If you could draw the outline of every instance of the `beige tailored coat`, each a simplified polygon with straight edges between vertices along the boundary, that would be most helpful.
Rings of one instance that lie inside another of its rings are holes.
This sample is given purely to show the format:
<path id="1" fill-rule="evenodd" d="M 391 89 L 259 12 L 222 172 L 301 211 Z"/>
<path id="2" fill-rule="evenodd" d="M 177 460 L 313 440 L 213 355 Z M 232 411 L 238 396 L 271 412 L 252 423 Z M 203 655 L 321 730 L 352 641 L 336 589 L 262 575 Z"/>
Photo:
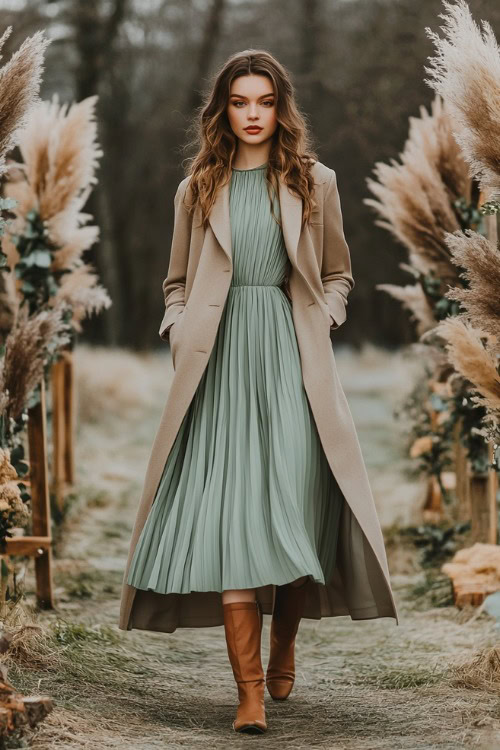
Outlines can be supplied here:
<path id="1" fill-rule="evenodd" d="M 391 588 L 384 541 L 354 423 L 337 371 L 331 335 L 346 319 L 347 295 L 354 286 L 349 250 L 344 236 L 340 202 L 335 171 L 316 161 L 312 168 L 315 184 L 315 206 L 311 223 L 301 228 L 302 200 L 290 192 L 282 179 L 278 185 L 283 234 L 289 259 L 289 272 L 283 289 L 290 299 L 301 361 L 303 383 L 326 457 L 344 497 L 336 566 L 332 579 L 325 584 L 312 583 L 305 606 L 304 617 L 316 619 L 327 616 L 349 615 L 354 620 L 384 617 L 398 618 Z M 162 339 L 170 341 L 174 374 L 152 450 L 133 530 L 123 583 L 119 628 L 172 632 L 178 627 L 216 626 L 224 623 L 220 592 L 192 592 L 188 594 L 164 594 L 137 589 L 126 582 L 132 554 L 151 507 L 169 453 L 210 357 L 232 277 L 231 235 L 229 205 L 229 182 L 219 189 L 206 230 L 201 227 L 199 206 L 191 218 L 182 202 L 191 178 L 181 180 L 174 200 L 175 218 L 168 275 L 163 284 L 166 308 L 159 332 Z M 272 614 L 275 587 L 271 584 L 256 589 L 263 613 Z"/>

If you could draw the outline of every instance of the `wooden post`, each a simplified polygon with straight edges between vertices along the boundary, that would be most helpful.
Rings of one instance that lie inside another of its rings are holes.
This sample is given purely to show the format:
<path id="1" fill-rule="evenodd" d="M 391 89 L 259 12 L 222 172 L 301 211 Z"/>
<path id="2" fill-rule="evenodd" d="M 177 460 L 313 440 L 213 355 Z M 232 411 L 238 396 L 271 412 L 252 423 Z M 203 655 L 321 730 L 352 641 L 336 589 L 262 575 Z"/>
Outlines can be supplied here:
<path id="1" fill-rule="evenodd" d="M 473 474 L 469 476 L 471 507 L 471 541 L 493 544 L 497 544 L 497 506 L 498 476 L 494 468 L 483 474 Z M 493 457 L 493 445 L 488 443 L 488 457 L 491 464 Z"/>
<path id="2" fill-rule="evenodd" d="M 482 475 L 470 475 L 469 480 L 471 511 L 471 536 L 472 542 L 479 542 L 497 544 L 497 504 L 496 497 L 498 489 L 498 475 L 495 469 L 490 469 Z M 495 244 L 498 242 L 497 215 L 485 215 L 485 223 L 486 235 L 489 241 Z M 490 191 L 480 192 L 479 205 L 488 200 Z M 489 464 L 493 459 L 493 446 L 490 442 L 487 447 Z"/>
<path id="3" fill-rule="evenodd" d="M 28 413 L 28 432 L 31 498 L 32 512 L 32 527 L 33 537 L 26 539 L 24 543 L 32 543 L 32 553 L 35 557 L 36 592 L 38 605 L 42 608 L 46 609 L 54 607 L 52 583 L 52 552 L 50 544 L 50 501 L 48 481 L 47 450 L 47 441 L 45 384 L 43 378 L 40 385 L 40 402 L 30 409 Z M 13 540 L 7 544 L 7 551 L 12 554 L 11 549 L 17 545 Z M 22 550 L 22 542 L 17 542 L 18 550 Z M 18 551 L 17 554 L 24 554 Z"/>
<path id="4" fill-rule="evenodd" d="M 436 477 L 433 475 L 428 478 L 426 495 L 423 507 L 422 508 L 422 518 L 425 523 L 437 523 L 442 520 L 444 512 L 441 489 Z"/>
<path id="5" fill-rule="evenodd" d="M 62 359 L 58 359 L 52 366 L 51 375 L 52 413 L 52 470 L 51 485 L 58 509 L 62 510 L 64 498 L 64 447 L 65 421 L 63 400 L 64 376 L 64 365 Z"/>
<path id="6" fill-rule="evenodd" d="M 52 486 L 58 508 L 63 510 L 66 483 L 74 483 L 74 423 L 75 417 L 74 396 L 73 358 L 71 350 L 64 350 L 61 354 L 61 358 L 53 364 L 51 376 L 52 390 L 52 425 L 53 447 L 52 474 Z"/>
<path id="7" fill-rule="evenodd" d="M 426 496 L 422 510 L 422 516 L 425 523 L 437 523 L 442 520 L 444 513 L 444 507 L 443 503 L 442 492 L 437 479 L 435 476 L 430 476 L 428 479 Z M 437 428 L 438 412 L 430 407 L 429 411 L 431 427 L 433 430 Z"/>
<path id="8" fill-rule="evenodd" d="M 460 439 L 461 423 L 460 419 L 455 426 L 454 431 L 454 455 L 456 482 L 456 497 L 455 516 L 457 521 L 466 522 L 471 520 L 471 511 L 470 488 L 468 466 L 467 452 Z"/>
<path id="9" fill-rule="evenodd" d="M 74 365 L 73 351 L 65 350 L 63 354 L 64 369 L 63 388 L 64 404 L 65 426 L 65 435 L 63 456 L 64 460 L 64 478 L 67 483 L 73 484 L 75 472 L 74 455 L 75 413 Z"/>

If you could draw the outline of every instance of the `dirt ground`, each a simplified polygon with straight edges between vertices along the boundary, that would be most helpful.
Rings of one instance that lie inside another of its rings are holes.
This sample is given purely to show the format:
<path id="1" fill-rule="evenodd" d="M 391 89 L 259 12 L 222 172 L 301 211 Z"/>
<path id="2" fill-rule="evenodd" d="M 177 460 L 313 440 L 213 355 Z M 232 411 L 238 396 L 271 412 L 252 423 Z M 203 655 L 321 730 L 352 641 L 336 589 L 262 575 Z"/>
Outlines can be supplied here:
<path id="1" fill-rule="evenodd" d="M 327 748 L 371 750 L 483 748 L 489 750 L 500 747 L 500 701 L 494 686 L 464 687 L 457 679 L 456 665 L 500 641 L 493 620 L 484 614 L 457 610 L 451 605 L 449 585 L 435 570 L 431 579 L 422 572 L 416 550 L 400 538 L 396 527 L 416 519 L 424 487 L 404 474 L 408 463 L 391 409 L 408 388 L 415 365 L 401 354 L 391 355 L 369 348 L 360 353 L 336 352 L 338 367 L 355 420 L 386 536 L 392 582 L 401 618 L 399 627 L 389 618 L 355 622 L 346 617 L 302 621 L 297 642 L 297 681 L 289 700 L 281 704 L 266 696 L 268 732 L 260 736 L 236 735 L 231 728 L 237 693 L 227 657 L 223 628 L 179 629 L 172 634 L 117 629 L 120 589 L 131 530 L 149 452 L 172 375 L 167 354 L 141 356 L 82 349 L 77 358 L 79 417 L 77 452 L 78 478 L 54 566 L 57 610 L 36 614 L 35 621 L 44 625 L 44 636 L 37 639 L 38 660 L 17 658 L 9 667 L 9 679 L 23 692 L 48 694 L 55 700 L 55 710 L 28 739 L 35 750 L 131 748 L 137 750 L 172 748 L 239 748 L 255 742 L 266 748 Z M 270 616 L 264 616 L 263 663 L 267 663 Z M 34 605 L 33 580 L 26 576 L 27 604 Z"/>

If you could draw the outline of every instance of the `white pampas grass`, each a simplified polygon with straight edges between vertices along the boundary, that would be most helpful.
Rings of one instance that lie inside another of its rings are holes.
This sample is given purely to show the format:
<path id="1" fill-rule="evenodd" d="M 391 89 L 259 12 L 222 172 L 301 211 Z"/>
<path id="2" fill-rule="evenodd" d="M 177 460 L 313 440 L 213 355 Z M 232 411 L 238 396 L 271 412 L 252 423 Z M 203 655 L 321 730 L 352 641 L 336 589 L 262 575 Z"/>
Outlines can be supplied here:
<path id="1" fill-rule="evenodd" d="M 435 45 L 436 53 L 426 71 L 431 77 L 424 80 L 444 98 L 453 122 L 453 134 L 459 144 L 468 163 L 471 176 L 475 176 L 484 190 L 491 188 L 493 200 L 500 198 L 500 50 L 491 27 L 486 20 L 481 21 L 482 30 L 474 21 L 467 3 L 461 0 L 455 4 L 442 0 L 447 13 L 438 15 L 446 22 L 440 27 L 444 34 L 442 38 L 428 27 L 425 31 Z"/>

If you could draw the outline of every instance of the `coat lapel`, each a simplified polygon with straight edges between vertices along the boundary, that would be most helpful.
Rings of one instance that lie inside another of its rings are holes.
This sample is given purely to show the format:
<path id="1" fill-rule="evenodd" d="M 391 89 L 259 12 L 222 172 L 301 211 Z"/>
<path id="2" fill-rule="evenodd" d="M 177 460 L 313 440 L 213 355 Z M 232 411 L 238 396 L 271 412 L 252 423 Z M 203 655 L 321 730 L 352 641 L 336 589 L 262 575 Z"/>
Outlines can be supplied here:
<path id="1" fill-rule="evenodd" d="M 301 231 L 302 213 L 302 199 L 290 192 L 281 175 L 279 181 L 279 198 L 283 235 L 288 255 L 293 266 L 297 266 L 297 249 Z M 229 195 L 229 181 L 219 189 L 209 217 L 209 222 L 218 242 L 229 259 L 232 263 Z"/>

